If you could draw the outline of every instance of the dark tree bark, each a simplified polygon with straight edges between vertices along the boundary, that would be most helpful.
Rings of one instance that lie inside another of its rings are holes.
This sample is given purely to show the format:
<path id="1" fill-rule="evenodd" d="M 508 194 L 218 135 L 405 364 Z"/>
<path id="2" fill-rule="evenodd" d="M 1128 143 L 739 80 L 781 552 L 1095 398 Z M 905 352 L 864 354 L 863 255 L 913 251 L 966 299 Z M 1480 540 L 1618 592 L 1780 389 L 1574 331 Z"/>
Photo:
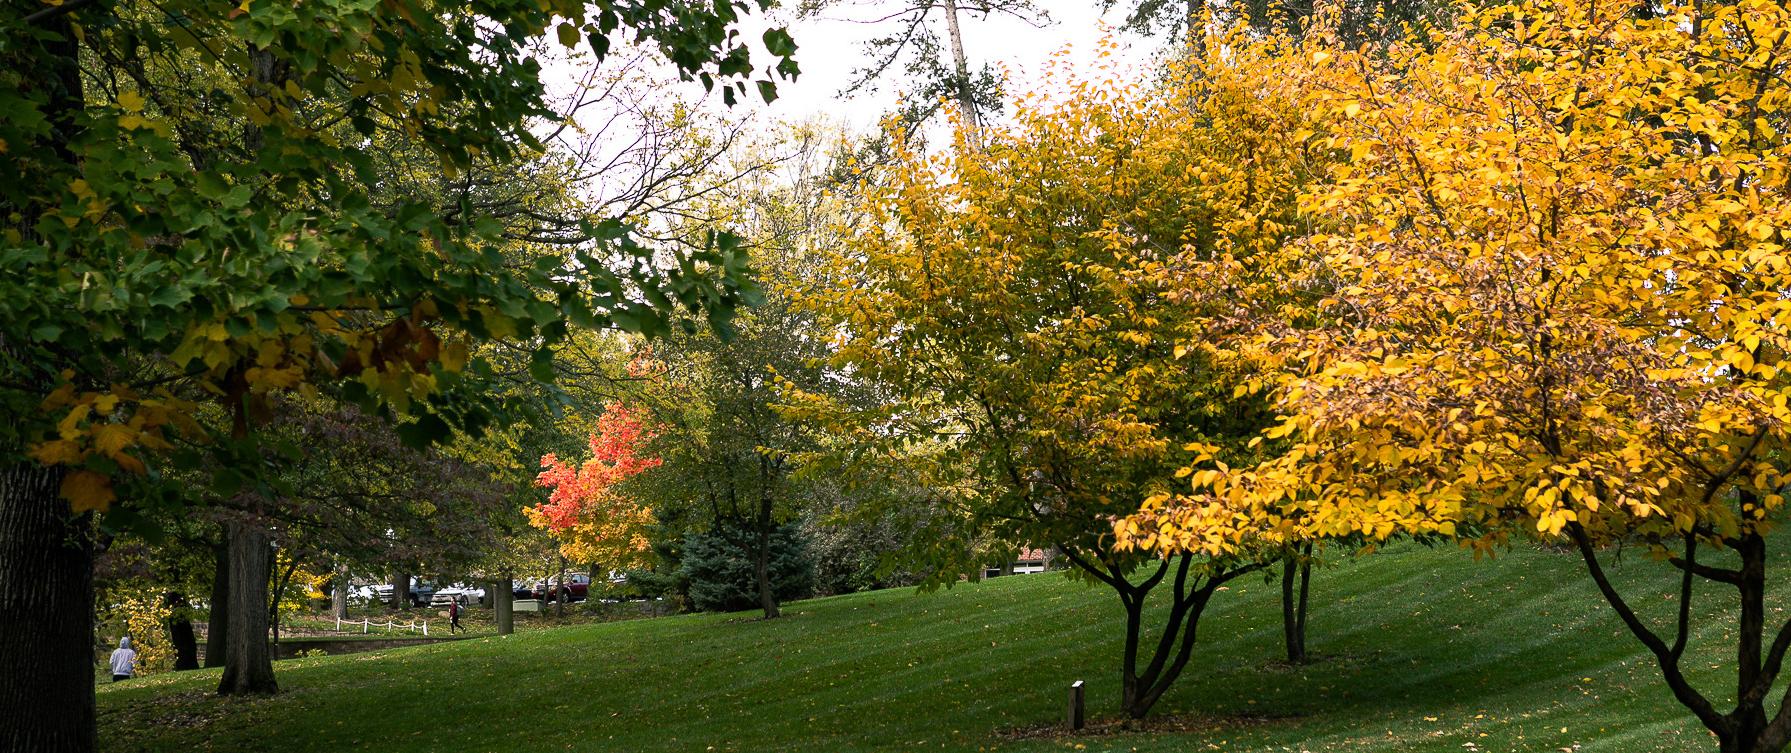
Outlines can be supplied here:
<path id="1" fill-rule="evenodd" d="M 1287 660 L 1291 664 L 1305 664 L 1309 658 L 1306 649 L 1306 625 L 1309 583 L 1311 566 L 1310 557 L 1312 549 L 1311 544 L 1307 544 L 1296 554 L 1290 554 L 1285 561 L 1281 586 L 1284 638 Z"/>
<path id="2" fill-rule="evenodd" d="M 769 555 L 771 547 L 773 501 L 768 488 L 761 496 L 755 527 L 754 570 L 760 604 L 765 619 L 775 619 L 781 617 L 781 609 L 769 578 Z"/>
<path id="3" fill-rule="evenodd" d="M 287 587 L 298 566 L 298 561 L 292 560 L 275 585 L 268 608 L 272 633 L 272 642 L 276 647 L 279 642 L 281 624 L 279 609 Z"/>
<path id="4" fill-rule="evenodd" d="M 562 554 L 558 560 L 559 568 L 557 578 L 552 593 L 547 595 L 554 600 L 556 617 L 563 617 L 567 599 L 566 584 L 566 574 L 567 570 L 565 558 Z"/>
<path id="5" fill-rule="evenodd" d="M 214 547 L 214 555 L 216 564 L 210 598 L 204 666 L 208 668 L 224 666 L 230 609 L 230 561 L 227 541 L 220 541 Z"/>
<path id="6" fill-rule="evenodd" d="M 277 692 L 267 639 L 269 627 L 269 580 L 272 561 L 270 535 L 257 522 L 231 521 L 227 526 L 231 581 L 230 589 L 228 631 L 224 648 L 224 669 L 217 692 L 224 695 L 269 694 Z"/>
<path id="7" fill-rule="evenodd" d="M 164 604 L 175 612 L 167 621 L 170 643 L 175 652 L 174 671 L 199 669 L 197 645 L 194 628 L 186 610 L 190 607 L 185 595 L 177 592 L 168 592 L 164 598 Z"/>
<path id="8" fill-rule="evenodd" d="M 1065 557 L 1073 564 L 1115 590 L 1121 601 L 1126 615 L 1125 636 L 1122 658 L 1122 710 L 1133 719 L 1143 719 L 1179 677 L 1193 654 L 1199 621 L 1212 596 L 1220 586 L 1239 576 L 1263 568 L 1261 563 L 1243 564 L 1206 576 L 1193 573 L 1193 558 L 1184 554 L 1172 565 L 1169 560 L 1161 560 L 1153 572 L 1138 583 L 1133 583 L 1114 567 L 1106 551 L 1091 551 L 1092 560 L 1073 549 L 1060 545 Z M 1145 664 L 1141 667 L 1143 640 L 1143 615 L 1147 596 L 1163 582 L 1172 568 L 1175 574 L 1171 586 L 1168 619 Z"/>
<path id="9" fill-rule="evenodd" d="M 514 632 L 513 600 L 514 596 L 513 579 L 507 576 L 495 583 L 496 588 L 493 593 L 495 618 L 498 635 L 508 635 Z"/>
<path id="10" fill-rule="evenodd" d="M 89 753 L 95 747 L 92 557 L 91 516 L 74 516 L 59 492 L 63 471 L 26 461 L 0 468 L 0 679 L 0 750 L 51 753 Z"/>
<path id="11" fill-rule="evenodd" d="M 753 551 L 754 575 L 761 608 L 765 619 L 775 619 L 781 617 L 781 610 L 769 575 L 769 558 L 771 547 L 771 536 L 774 524 L 775 492 L 776 483 L 782 472 L 782 462 L 761 454 L 759 458 L 759 499 L 753 523 L 754 532 Z"/>
<path id="12" fill-rule="evenodd" d="M 410 586 L 411 576 L 407 573 L 400 572 L 394 574 L 391 581 L 391 606 L 395 609 L 409 609 L 411 604 L 410 595 Z"/>
<path id="13" fill-rule="evenodd" d="M 1778 695 L 1773 690 L 1791 644 L 1791 620 L 1779 625 L 1769 646 L 1765 641 L 1766 631 L 1764 604 L 1767 550 L 1765 540 L 1757 531 L 1723 537 L 1722 542 L 1735 551 L 1740 566 L 1731 569 L 1698 562 L 1698 535 L 1715 535 L 1707 531 L 1684 535 L 1683 554 L 1668 557 L 1668 562 L 1682 571 L 1672 643 L 1644 622 L 1610 582 L 1587 533 L 1575 522 L 1567 530 L 1602 595 L 1637 639 L 1655 656 L 1658 667 L 1674 697 L 1717 737 L 1720 753 L 1780 753 L 1791 740 L 1791 703 L 1780 702 L 1770 713 L 1766 704 Z M 1685 676 L 1681 664 L 1692 628 L 1692 605 L 1695 577 L 1735 587 L 1739 598 L 1736 638 L 1736 701 L 1731 711 L 1723 712 Z M 1758 502 L 1745 490 L 1740 501 L 1743 509 Z"/>
<path id="14" fill-rule="evenodd" d="M 6 459 L 0 466 L 0 750 L 40 753 L 88 753 L 95 748 L 95 706 L 93 680 L 93 544 L 91 515 L 74 516 L 59 490 L 65 471 L 18 459 L 23 447 L 0 447 Z M 0 61 L 8 70 L 27 71 L 22 87 L 42 97 L 42 113 L 51 127 L 42 142 L 10 144 L 12 150 L 40 152 L 45 169 L 35 177 L 44 182 L 79 177 L 81 164 L 75 148 L 85 104 L 79 64 L 80 44 L 72 20 L 84 5 L 70 2 L 56 7 L 37 7 L 10 31 Z M 29 381 L 55 372 L 60 366 L 44 362 L 40 375 L 8 373 Z M 36 218 L 46 206 L 10 207 Z"/>

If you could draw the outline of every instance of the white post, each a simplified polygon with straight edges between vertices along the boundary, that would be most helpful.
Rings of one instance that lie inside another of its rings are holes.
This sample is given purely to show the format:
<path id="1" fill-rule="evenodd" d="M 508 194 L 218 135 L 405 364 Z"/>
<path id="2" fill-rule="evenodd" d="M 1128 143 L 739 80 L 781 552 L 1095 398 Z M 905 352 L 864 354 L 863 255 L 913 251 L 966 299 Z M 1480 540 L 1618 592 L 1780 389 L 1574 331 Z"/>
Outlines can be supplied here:
<path id="1" fill-rule="evenodd" d="M 368 618 L 363 617 L 363 634 L 367 634 L 369 627 L 369 622 Z"/>
<path id="2" fill-rule="evenodd" d="M 336 615 L 336 628 L 335 632 L 340 634 L 341 630 L 341 619 L 340 615 Z"/>
<path id="3" fill-rule="evenodd" d="M 428 622 L 424 621 L 422 628 L 423 635 L 426 637 L 428 636 Z"/>

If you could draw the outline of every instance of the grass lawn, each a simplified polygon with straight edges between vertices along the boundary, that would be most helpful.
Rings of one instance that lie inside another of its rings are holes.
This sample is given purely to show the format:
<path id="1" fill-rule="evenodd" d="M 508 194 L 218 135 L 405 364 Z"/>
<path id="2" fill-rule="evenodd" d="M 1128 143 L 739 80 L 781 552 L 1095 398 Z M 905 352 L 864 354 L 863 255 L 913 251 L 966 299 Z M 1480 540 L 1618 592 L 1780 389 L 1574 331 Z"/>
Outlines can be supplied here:
<path id="1" fill-rule="evenodd" d="M 1048 574 L 1003 578 L 923 596 L 904 589 L 789 604 L 786 619 L 764 622 L 742 616 L 704 615 L 574 626 L 440 644 L 277 663 L 282 694 L 266 699 L 222 700 L 209 696 L 217 670 L 148 677 L 99 689 L 101 751 L 467 751 L 1052 751 L 1575 751 L 1615 753 L 1715 750 L 1714 740 L 1673 702 L 1650 659 L 1597 596 L 1576 557 L 1525 548 L 1478 564 L 1465 552 L 1404 546 L 1314 572 L 1309 644 L 1318 661 L 1295 669 L 1281 664 L 1278 585 L 1246 577 L 1218 596 L 1202 625 L 1197 657 L 1157 710 L 1157 728 L 1053 738 L 1027 732 L 1061 720 L 1067 684 L 1083 678 L 1095 723 L 1113 718 L 1118 703 L 1119 605 L 1111 592 Z M 1670 569 L 1631 553 L 1612 570 L 1635 604 L 1663 622 L 1674 607 Z M 1708 618 L 1688 657 L 1707 690 L 1733 687 L 1731 621 Z M 1734 605 L 1732 594 L 1700 591 L 1705 613 Z"/>

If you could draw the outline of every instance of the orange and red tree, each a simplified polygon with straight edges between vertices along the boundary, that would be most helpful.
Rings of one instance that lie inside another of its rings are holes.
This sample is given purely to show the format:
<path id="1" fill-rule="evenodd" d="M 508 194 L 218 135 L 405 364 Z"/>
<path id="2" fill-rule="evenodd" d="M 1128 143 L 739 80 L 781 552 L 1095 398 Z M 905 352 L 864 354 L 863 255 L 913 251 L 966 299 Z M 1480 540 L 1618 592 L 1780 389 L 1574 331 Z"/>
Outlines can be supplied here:
<path id="1" fill-rule="evenodd" d="M 652 510 L 617 488 L 623 481 L 662 464 L 662 459 L 645 454 L 643 449 L 656 433 L 647 413 L 611 401 L 597 422 L 597 430 L 589 436 L 590 456 L 581 463 L 569 463 L 550 453 L 544 456 L 537 484 L 550 490 L 547 501 L 524 509 L 531 524 L 552 534 L 559 543 L 561 553 L 571 560 L 620 568 L 642 564 L 641 559 L 648 550 L 646 527 L 652 520 Z"/>

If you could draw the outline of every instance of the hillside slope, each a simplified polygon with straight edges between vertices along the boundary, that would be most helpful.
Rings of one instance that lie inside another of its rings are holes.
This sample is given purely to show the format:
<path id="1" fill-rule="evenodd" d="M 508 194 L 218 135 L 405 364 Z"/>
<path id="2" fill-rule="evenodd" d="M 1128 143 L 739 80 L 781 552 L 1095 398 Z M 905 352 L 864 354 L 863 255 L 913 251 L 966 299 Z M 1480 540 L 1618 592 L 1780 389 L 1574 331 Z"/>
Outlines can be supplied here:
<path id="1" fill-rule="evenodd" d="M 585 626 L 371 653 L 280 662 L 281 695 L 266 700 L 218 700 L 208 695 L 216 670 L 153 677 L 99 690 L 102 751 L 544 751 L 1041 751 L 1083 747 L 1091 751 L 1573 751 L 1621 753 L 1714 750 L 1714 743 L 1671 699 L 1652 664 L 1594 593 L 1576 558 L 1526 548 L 1482 563 L 1461 552 L 1407 546 L 1315 571 L 1309 632 L 1316 663 L 1293 669 L 1280 664 L 1278 585 L 1243 579 L 1219 596 L 1202 626 L 1199 654 L 1157 713 L 1172 722 L 1150 730 L 1062 738 L 1027 732 L 1061 720 L 1067 684 L 1087 680 L 1091 716 L 1112 719 L 1117 707 L 1118 603 L 1108 592 L 1049 574 L 1003 578 L 933 594 L 887 591 L 795 603 L 777 622 L 708 615 Z M 1673 606 L 1667 569 L 1633 555 L 1614 570 L 1634 600 L 1663 618 Z M 1732 686 L 1724 622 L 1712 619 L 1694 644 L 1711 688 Z M 1733 597 L 1710 590 L 1701 605 L 1716 608 Z"/>

